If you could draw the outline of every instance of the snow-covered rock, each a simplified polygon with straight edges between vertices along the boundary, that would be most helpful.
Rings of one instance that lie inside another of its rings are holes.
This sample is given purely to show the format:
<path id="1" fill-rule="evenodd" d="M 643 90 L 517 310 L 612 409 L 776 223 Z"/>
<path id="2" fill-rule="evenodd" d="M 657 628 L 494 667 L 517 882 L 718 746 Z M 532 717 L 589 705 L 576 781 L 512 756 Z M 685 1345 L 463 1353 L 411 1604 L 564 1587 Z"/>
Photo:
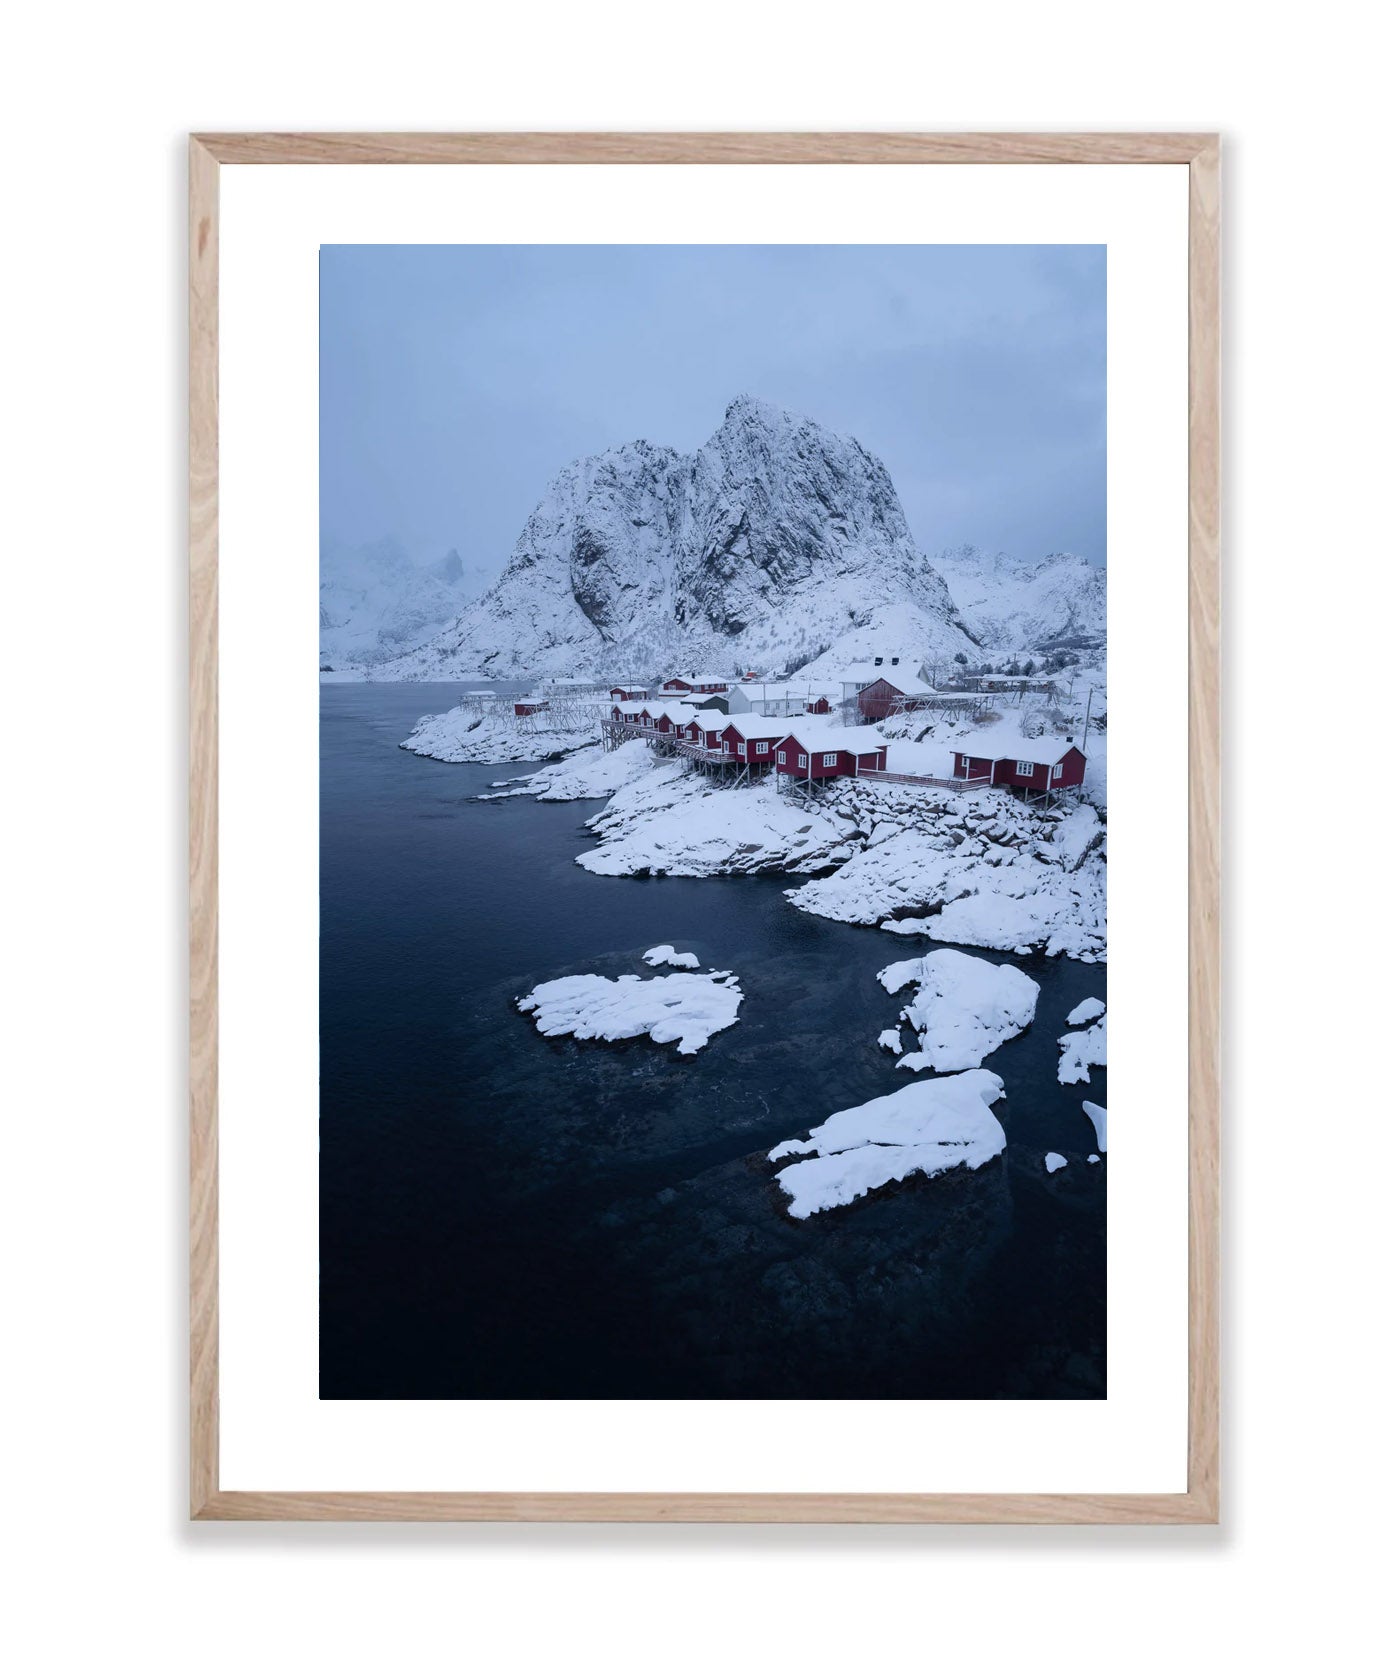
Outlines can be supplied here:
<path id="1" fill-rule="evenodd" d="M 1080 1026 L 1097 1020 L 1105 1013 L 1106 1005 L 1103 1001 L 1094 997 L 1090 997 L 1085 999 L 1066 1016 L 1066 1023 L 1071 1026 Z"/>
<path id="2" fill-rule="evenodd" d="M 883 465 L 852 438 L 745 395 L 731 403 L 717 432 L 692 455 L 637 440 L 575 462 L 560 473 L 530 516 L 498 581 L 448 629 L 382 672 L 391 679 L 447 679 L 478 673 L 501 677 L 653 670 L 672 663 L 684 669 L 791 669 L 830 647 L 846 662 L 871 654 L 976 655 L 941 577 L 914 544 L 898 497 Z"/>
<path id="3" fill-rule="evenodd" d="M 484 710 L 475 703 L 465 702 L 444 713 L 421 717 L 401 746 L 412 753 L 450 763 L 470 762 L 503 763 L 537 760 L 569 752 L 599 741 L 599 725 L 595 716 L 552 717 L 548 711 L 517 719 L 507 707 Z"/>
<path id="4" fill-rule="evenodd" d="M 1102 647 L 1106 633 L 1106 571 L 1080 556 L 1060 553 L 1027 563 L 1005 553 L 993 554 L 968 546 L 937 552 L 931 560 L 943 576 L 962 617 L 986 650 L 1042 651 L 1059 646 L 1079 649 Z"/>
<path id="5" fill-rule="evenodd" d="M 902 1014 L 917 1036 L 920 1048 L 901 1057 L 897 1065 L 910 1071 L 948 1073 L 975 1068 L 1000 1045 L 1026 1029 L 1033 1019 L 1039 992 L 1038 984 L 1011 964 L 996 964 L 959 951 L 940 950 L 882 968 L 877 978 L 891 995 L 913 984 L 917 992 Z"/>
<path id="6" fill-rule="evenodd" d="M 333 546 L 322 552 L 320 591 L 320 664 L 334 668 L 375 666 L 399 657 L 434 636 L 456 619 L 473 597 L 456 550 L 428 559 L 412 557 L 400 542 L 387 538 L 357 547 Z"/>
<path id="7" fill-rule="evenodd" d="M 786 1140 L 768 1153 L 773 1162 L 792 1156 L 812 1157 L 782 1168 L 776 1180 L 790 1200 L 789 1213 L 796 1220 L 852 1202 L 883 1185 L 920 1173 L 932 1179 L 960 1165 L 976 1170 L 1005 1149 L 1005 1133 L 989 1107 L 1005 1093 L 1001 1078 L 982 1069 L 946 1077 L 922 1080 L 853 1108 L 836 1112 L 812 1130 L 808 1140 Z"/>
<path id="8" fill-rule="evenodd" d="M 881 1030 L 876 1041 L 880 1047 L 898 1055 L 903 1053 L 903 1039 L 899 1028 Z"/>
<path id="9" fill-rule="evenodd" d="M 696 954 L 677 951 L 673 945 L 661 944 L 647 950 L 643 955 L 643 960 L 652 967 L 667 966 L 695 970 L 701 966 Z"/>
<path id="10" fill-rule="evenodd" d="M 611 753 L 599 745 L 589 745 L 573 750 L 557 762 L 545 764 L 537 770 L 493 785 L 505 791 L 478 796 L 483 799 L 528 795 L 546 803 L 606 798 L 653 769 L 657 761 L 645 742 L 633 739 Z"/>
<path id="11" fill-rule="evenodd" d="M 1086 1099 L 1081 1106 L 1094 1128 L 1097 1146 L 1100 1151 L 1106 1152 L 1107 1109 Z M 1089 1160 L 1096 1160 L 1098 1156 L 1090 1155 Z"/>
<path id="12" fill-rule="evenodd" d="M 662 760 L 655 769 L 623 788 L 589 824 L 602 843 L 576 860 L 594 874 L 698 876 L 808 870 L 849 855 L 842 842 L 842 831 L 827 815 L 781 797 L 769 782 L 720 789 L 701 775 L 690 773 L 684 759 Z"/>
<path id="13" fill-rule="evenodd" d="M 1106 1018 L 1102 1018 L 1084 1030 L 1063 1034 L 1058 1041 L 1061 1052 L 1058 1071 L 1058 1080 L 1062 1085 L 1089 1081 L 1091 1066 L 1106 1066 Z"/>
<path id="14" fill-rule="evenodd" d="M 845 922 L 877 923 L 892 932 L 1025 955 L 1037 950 L 1090 962 L 1103 961 L 1106 944 L 1105 870 L 1102 849 L 1103 828 L 1091 807 L 1073 805 L 1061 811 L 1031 811 L 1000 789 L 965 793 L 865 784 L 843 791 L 843 806 L 862 827 L 862 842 L 840 869 L 788 893 L 797 908 Z M 894 832 L 876 842 L 884 820 L 892 820 Z M 922 908 L 925 914 L 896 914 Z"/>
<path id="15" fill-rule="evenodd" d="M 1044 1158 L 1044 1166 L 1047 1173 L 1051 1174 L 1069 1165 L 1066 1157 L 1056 1152 L 1048 1152 Z"/>
<path id="16" fill-rule="evenodd" d="M 733 974 L 667 974 L 653 979 L 624 976 L 615 980 L 596 974 L 569 976 L 539 985 L 516 1003 L 521 1012 L 534 1015 L 536 1028 L 547 1037 L 571 1035 L 580 1040 L 616 1041 L 646 1036 L 658 1044 L 675 1043 L 681 1055 L 695 1054 L 716 1033 L 735 1024 L 743 994 Z"/>

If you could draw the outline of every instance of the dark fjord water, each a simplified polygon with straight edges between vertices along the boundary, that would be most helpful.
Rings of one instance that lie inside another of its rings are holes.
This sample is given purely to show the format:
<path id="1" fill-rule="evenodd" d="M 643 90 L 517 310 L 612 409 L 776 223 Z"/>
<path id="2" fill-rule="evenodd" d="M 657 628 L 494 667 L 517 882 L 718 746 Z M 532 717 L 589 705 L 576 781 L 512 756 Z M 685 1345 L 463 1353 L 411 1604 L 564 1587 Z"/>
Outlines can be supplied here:
<path id="1" fill-rule="evenodd" d="M 595 877 L 575 865 L 595 803 L 477 802 L 476 795 L 523 766 L 443 765 L 397 749 L 417 717 L 454 704 L 461 685 L 324 685 L 321 744 L 321 1391 L 323 1398 L 844 1397 L 1101 1398 L 1105 1392 L 1105 1165 L 1084 1162 L 1095 1143 L 1081 1100 L 1106 1101 L 1101 1069 L 1090 1086 L 1058 1086 L 1056 1041 L 1069 1009 L 1107 985 L 1102 966 L 1017 958 L 1042 987 L 1035 1025 L 986 1061 L 1005 1081 L 1006 1155 L 977 1173 L 909 1181 L 803 1223 L 786 1218 L 765 1150 L 906 1080 L 875 1040 L 901 1008 L 875 981 L 878 968 L 926 946 L 798 913 L 782 895 L 791 878 L 621 880 Z M 640 951 L 664 941 L 738 973 L 745 995 L 739 1022 L 689 1060 L 646 1042 L 617 1046 L 545 1041 L 512 1001 L 537 982 L 568 972 L 647 973 Z M 1052 1148 L 1072 1163 L 1051 1178 L 1042 1163 Z"/>

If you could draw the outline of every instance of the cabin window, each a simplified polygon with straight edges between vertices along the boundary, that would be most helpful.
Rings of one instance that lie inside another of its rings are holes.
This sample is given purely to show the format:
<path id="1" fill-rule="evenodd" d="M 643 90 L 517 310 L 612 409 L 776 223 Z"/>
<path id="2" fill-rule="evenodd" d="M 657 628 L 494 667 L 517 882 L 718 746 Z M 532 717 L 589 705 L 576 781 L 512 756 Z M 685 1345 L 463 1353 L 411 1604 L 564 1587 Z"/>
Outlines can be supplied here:
<path id="1" fill-rule="evenodd" d="M 961 755 L 961 766 L 964 773 L 967 773 L 970 769 L 970 760 L 968 755 Z"/>
<path id="2" fill-rule="evenodd" d="M 799 753 L 797 761 L 799 769 L 808 767 L 808 755 L 804 753 Z"/>
<path id="3" fill-rule="evenodd" d="M 724 752 L 727 754 L 732 754 L 733 750 L 733 743 L 725 740 L 723 747 Z"/>
<path id="4" fill-rule="evenodd" d="M 783 750 L 779 750 L 777 754 L 777 763 L 785 765 L 787 761 L 787 753 Z"/>
<path id="5" fill-rule="evenodd" d="M 1017 761 L 1016 768 L 1017 775 L 1031 775 L 1035 767 L 1030 761 Z"/>
<path id="6" fill-rule="evenodd" d="M 1052 779 L 1061 779 L 1063 767 L 1062 764 L 1056 764 L 1053 768 L 1052 775 Z"/>
<path id="7" fill-rule="evenodd" d="M 755 755 L 766 755 L 769 750 L 769 743 L 765 741 L 760 741 L 755 743 Z"/>
<path id="8" fill-rule="evenodd" d="M 834 767 L 836 763 L 837 755 L 834 753 L 823 754 L 823 767 Z"/>

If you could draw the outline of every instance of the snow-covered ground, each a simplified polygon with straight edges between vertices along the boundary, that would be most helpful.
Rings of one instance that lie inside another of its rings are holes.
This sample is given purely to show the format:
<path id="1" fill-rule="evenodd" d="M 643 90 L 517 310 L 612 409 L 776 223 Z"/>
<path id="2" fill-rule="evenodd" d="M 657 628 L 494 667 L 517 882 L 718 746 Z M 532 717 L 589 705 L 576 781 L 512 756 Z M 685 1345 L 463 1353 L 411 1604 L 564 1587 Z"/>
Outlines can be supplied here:
<path id="1" fill-rule="evenodd" d="M 1072 796 L 1053 808 L 1028 807 L 1004 789 L 946 789 L 845 779 L 808 792 L 775 778 L 738 785 L 702 776 L 686 759 L 661 757 L 640 737 L 608 753 L 597 740 L 593 713 L 583 706 L 518 721 L 500 704 L 477 700 L 420 721 L 403 745 L 414 752 L 452 762 L 558 758 L 522 776 L 504 780 L 482 798 L 532 797 L 544 800 L 609 799 L 588 825 L 600 842 L 577 861 L 596 874 L 702 876 L 780 871 L 818 876 L 788 894 L 797 909 L 841 921 L 882 925 L 896 933 L 1020 954 L 1038 951 L 1098 963 L 1105 956 L 1105 827 L 1098 804 Z M 890 767 L 906 773 L 946 775 L 955 750 L 973 750 L 984 731 L 944 717 L 924 722 L 906 716 L 879 726 L 890 743 Z M 1090 742 L 1090 767 L 1104 758 L 1102 733 Z"/>
<path id="2" fill-rule="evenodd" d="M 1106 1017 L 1101 1016 L 1095 1023 L 1083 1030 L 1071 1032 L 1061 1036 L 1058 1041 L 1062 1053 L 1059 1062 L 1058 1079 L 1061 1084 L 1070 1084 L 1089 1081 L 1091 1066 L 1107 1066 L 1106 1033 Z"/>
<path id="3" fill-rule="evenodd" d="M 995 964 L 959 951 L 941 950 L 887 966 L 877 978 L 892 995 L 914 984 L 915 996 L 901 1014 L 919 1039 L 919 1049 L 901 1057 L 897 1065 L 910 1071 L 948 1073 L 978 1067 L 987 1055 L 1031 1024 L 1040 990 L 1036 983 L 1011 964 Z"/>
<path id="4" fill-rule="evenodd" d="M 577 858 L 582 867 L 599 875 L 655 875 L 699 876 L 754 873 L 773 870 L 806 871 L 849 858 L 848 829 L 821 810 L 780 796 L 772 782 L 725 787 L 691 771 L 686 760 L 671 758 L 625 786 L 589 824 L 602 843 Z"/>
<path id="5" fill-rule="evenodd" d="M 811 1156 L 779 1170 L 777 1182 L 790 1199 L 789 1214 L 798 1219 L 855 1201 L 875 1189 L 918 1173 L 932 1178 L 961 1165 L 974 1170 L 996 1157 L 1005 1148 L 1005 1133 L 990 1108 L 1005 1093 L 1001 1078 L 983 1069 L 919 1081 L 854 1108 L 836 1112 L 812 1130 L 808 1140 L 785 1140 L 768 1153 L 773 1162 L 792 1156 Z"/>
<path id="6" fill-rule="evenodd" d="M 849 813 L 859 832 L 850 860 L 834 873 L 789 892 L 796 907 L 840 921 L 879 924 L 896 933 L 1023 954 L 1039 949 L 1089 962 L 1104 960 L 1106 940 L 1104 829 L 1092 805 L 1075 803 L 1042 812 L 1025 806 L 1001 789 L 946 793 L 888 784 L 854 784 L 844 791 L 837 811 Z"/>
<path id="7" fill-rule="evenodd" d="M 539 1031 L 547 1037 L 571 1035 L 577 1039 L 614 1041 L 646 1037 L 659 1044 L 675 1043 L 680 1054 L 689 1056 L 705 1046 L 714 1034 L 736 1024 L 743 995 L 737 978 L 725 971 L 702 974 L 670 974 L 647 980 L 627 975 L 615 980 L 596 974 L 569 976 L 539 985 L 516 1003 L 521 1012 L 533 1015 Z"/>
<path id="8" fill-rule="evenodd" d="M 545 802 L 606 798 L 656 767 L 657 759 L 646 742 L 634 738 L 611 753 L 595 743 L 570 752 L 560 761 L 543 765 L 539 770 L 496 784 L 503 792 L 479 796 L 487 799 L 506 796 L 529 796 Z"/>
<path id="9" fill-rule="evenodd" d="M 516 718 L 506 705 L 492 704 L 484 708 L 466 701 L 448 712 L 422 717 L 401 745 L 413 753 L 451 763 L 468 762 L 503 763 L 536 760 L 571 751 L 599 740 L 597 716 L 557 717 L 545 711 L 526 718 Z"/>

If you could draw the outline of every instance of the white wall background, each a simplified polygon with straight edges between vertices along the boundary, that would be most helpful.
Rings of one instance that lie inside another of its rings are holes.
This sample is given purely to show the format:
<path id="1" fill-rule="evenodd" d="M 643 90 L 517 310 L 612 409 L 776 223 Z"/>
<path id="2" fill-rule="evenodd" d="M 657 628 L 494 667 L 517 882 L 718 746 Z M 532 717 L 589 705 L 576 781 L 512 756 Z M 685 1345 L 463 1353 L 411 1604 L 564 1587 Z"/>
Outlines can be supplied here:
<path id="1" fill-rule="evenodd" d="M 145 3 L 27 10 L 8 29 L 5 306 L 4 715 L 8 726 L 5 1113 L 6 1529 L 16 1553 L 1 1636 L 22 1674 L 98 1674 L 124 1659 L 142 1673 L 656 1675 L 958 1671 L 1017 1676 L 1370 1670 L 1385 1647 L 1387 1495 L 1394 1492 L 1391 1254 L 1395 1119 L 1386 1056 L 1392 1036 L 1395 846 L 1382 771 L 1354 772 L 1375 733 L 1390 734 L 1395 552 L 1394 183 L 1380 121 L 1393 95 L 1373 9 L 1344 0 L 1305 19 L 1233 0 L 1148 11 L 1114 4 L 803 8 L 768 3 L 535 5 L 513 18 L 404 0 L 386 9 L 251 0 L 218 13 Z M 1228 137 L 1228 1002 L 1225 1524 L 1205 1532 L 199 1529 L 183 1521 L 183 133 L 190 128 L 484 127 L 1221 127 Z M 1327 678 L 1364 666 L 1376 706 L 1288 703 L 1277 659 Z"/>

